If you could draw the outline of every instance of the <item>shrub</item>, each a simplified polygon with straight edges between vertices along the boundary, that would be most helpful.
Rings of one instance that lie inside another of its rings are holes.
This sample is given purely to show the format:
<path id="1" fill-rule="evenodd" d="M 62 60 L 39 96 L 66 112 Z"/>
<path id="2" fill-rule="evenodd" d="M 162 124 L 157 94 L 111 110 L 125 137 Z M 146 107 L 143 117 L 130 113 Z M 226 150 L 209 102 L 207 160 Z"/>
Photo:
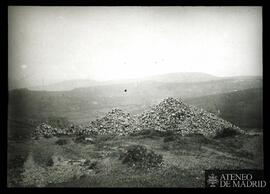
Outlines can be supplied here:
<path id="1" fill-rule="evenodd" d="M 215 138 L 216 138 L 231 137 L 237 135 L 241 133 L 235 129 L 231 128 L 225 128 L 223 129 L 217 134 Z"/>
<path id="2" fill-rule="evenodd" d="M 162 147 L 163 150 L 168 151 L 170 150 L 171 146 L 168 144 L 163 144 Z"/>
<path id="3" fill-rule="evenodd" d="M 50 167 L 54 165 L 54 162 L 52 158 L 47 161 L 47 166 L 51 166 Z"/>
<path id="4" fill-rule="evenodd" d="M 134 167 L 142 169 L 147 169 L 155 167 L 161 166 L 163 162 L 163 158 L 162 155 L 157 154 L 153 151 L 148 151 L 146 147 L 145 146 L 137 145 L 133 145 L 128 148 L 126 153 L 121 157 L 122 159 L 122 163 Z"/>
<path id="5" fill-rule="evenodd" d="M 162 131 L 162 135 L 166 137 L 176 136 L 174 135 L 176 135 L 174 131 L 170 130 L 168 130 L 163 132 Z"/>
<path id="6" fill-rule="evenodd" d="M 117 136 L 114 134 L 103 134 L 105 135 L 100 135 L 96 137 L 95 141 L 97 142 L 95 143 L 102 143 L 113 139 Z"/>
<path id="7" fill-rule="evenodd" d="M 198 144 L 202 144 L 209 143 L 210 141 L 210 139 L 206 137 L 202 134 L 198 133 L 190 133 L 192 134 L 187 134 L 184 138 L 186 137 L 190 139 L 190 141 L 191 141 Z"/>
<path id="8" fill-rule="evenodd" d="M 81 135 L 78 135 L 74 138 L 74 142 L 78 143 L 83 142 L 84 142 L 85 136 L 80 134 Z"/>
<path id="9" fill-rule="evenodd" d="M 14 157 L 9 159 L 8 161 L 7 178 L 9 187 L 16 187 L 20 186 L 21 178 L 21 173 L 23 172 L 23 168 L 26 157 L 22 155 L 15 155 Z"/>
<path id="10" fill-rule="evenodd" d="M 250 158 L 248 159 L 253 159 L 254 158 L 254 154 L 252 152 L 245 150 L 239 150 L 236 154 L 241 157 Z"/>
<path id="11" fill-rule="evenodd" d="M 170 142 L 175 140 L 176 139 L 175 136 L 168 136 L 164 138 L 163 141 L 164 142 Z"/>
<path id="12" fill-rule="evenodd" d="M 24 164 L 24 170 L 21 175 L 22 177 L 22 183 L 21 181 L 22 186 L 31 187 L 43 187 L 47 185 L 44 182 L 44 176 L 46 172 L 46 170 L 35 163 L 31 154 L 30 154 Z"/>
<path id="13" fill-rule="evenodd" d="M 65 139 L 60 139 L 56 141 L 55 144 L 60 145 L 64 145 L 68 143 L 69 142 Z"/>
<path id="14" fill-rule="evenodd" d="M 97 161 L 93 161 L 93 162 L 89 160 L 85 160 L 87 161 L 83 164 L 88 167 L 86 168 L 89 169 L 96 169 L 98 164 L 98 162 Z"/>
<path id="15" fill-rule="evenodd" d="M 146 129 L 142 130 L 136 133 L 136 135 L 141 135 L 145 137 L 151 138 L 158 137 L 163 137 L 170 136 L 174 134 L 174 132 L 169 130 L 167 131 L 163 131 L 152 129 Z"/>
<path id="16" fill-rule="evenodd" d="M 21 185 L 25 187 L 44 187 L 50 184 L 55 184 L 60 183 L 67 182 L 73 179 L 77 179 L 83 175 L 84 175 L 84 171 L 82 167 L 79 165 L 66 164 L 60 165 L 50 165 L 46 167 L 43 167 L 36 163 L 33 158 L 31 154 L 30 153 L 27 159 L 24 164 L 24 168 L 22 173 L 21 175 L 22 179 L 21 181 Z"/>
<path id="17" fill-rule="evenodd" d="M 83 135 L 78 135 L 73 139 L 74 141 L 74 142 L 78 143 L 82 143 L 86 144 L 91 143 L 95 143 L 94 139 L 91 137 Z"/>
<path id="18" fill-rule="evenodd" d="M 24 163 L 26 159 L 26 157 L 22 155 L 15 155 L 14 158 L 10 159 L 8 162 L 8 168 L 22 168 Z"/>
<path id="19" fill-rule="evenodd" d="M 36 146 L 32 151 L 31 149 L 31 154 L 35 163 L 40 166 L 42 167 L 46 167 L 49 161 L 54 154 L 54 151 L 56 150 L 51 149 L 51 146 L 45 147 L 38 147 Z M 39 146 L 41 146 L 40 144 Z"/>

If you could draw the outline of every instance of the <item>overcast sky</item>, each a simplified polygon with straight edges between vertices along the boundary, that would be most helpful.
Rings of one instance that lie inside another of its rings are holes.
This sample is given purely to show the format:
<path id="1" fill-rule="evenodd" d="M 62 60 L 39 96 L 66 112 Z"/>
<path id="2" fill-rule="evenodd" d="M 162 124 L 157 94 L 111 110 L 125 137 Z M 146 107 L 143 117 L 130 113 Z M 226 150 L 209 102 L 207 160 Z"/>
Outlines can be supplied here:
<path id="1" fill-rule="evenodd" d="M 88 79 L 105 80 L 142 77 L 150 75 L 174 72 L 202 72 L 220 76 L 249 75 L 262 75 L 262 7 L 37 7 L 18 7 L 11 6 L 9 10 L 9 77 L 27 85 L 40 85 L 70 79 Z"/>

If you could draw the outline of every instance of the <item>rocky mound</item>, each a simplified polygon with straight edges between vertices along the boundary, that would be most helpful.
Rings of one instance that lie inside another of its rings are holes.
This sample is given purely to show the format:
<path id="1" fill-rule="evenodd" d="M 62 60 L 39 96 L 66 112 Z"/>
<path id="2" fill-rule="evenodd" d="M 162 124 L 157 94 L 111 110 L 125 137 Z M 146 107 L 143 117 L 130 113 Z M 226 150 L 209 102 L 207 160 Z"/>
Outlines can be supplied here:
<path id="1" fill-rule="evenodd" d="M 142 129 L 152 129 L 162 131 L 166 131 L 170 130 L 175 131 L 184 135 L 195 133 L 199 133 L 205 136 L 210 137 L 214 137 L 221 133 L 225 130 L 233 130 L 238 132 L 242 132 L 239 128 L 231 123 L 220 118 L 213 114 L 197 108 L 191 106 L 184 103 L 179 99 L 167 98 L 159 104 L 155 106 L 149 111 L 145 112 L 138 116 L 139 123 L 138 127 Z"/>
<path id="2" fill-rule="evenodd" d="M 42 124 L 38 125 L 32 134 L 32 137 L 36 138 L 39 137 L 45 137 L 47 138 L 55 136 L 64 135 L 71 135 L 75 133 L 76 131 L 73 125 L 68 128 L 62 128 L 64 129 L 53 127 L 50 125 L 46 123 L 40 123 Z"/>
<path id="3" fill-rule="evenodd" d="M 106 134 L 125 135 L 132 132 L 136 131 L 136 122 L 134 118 L 132 118 L 130 114 L 125 112 L 120 109 L 116 108 L 109 112 L 103 117 L 94 121 L 91 122 L 89 126 L 83 129 L 80 133 L 87 134 L 99 134 L 103 135 Z"/>
<path id="4" fill-rule="evenodd" d="M 129 113 L 126 113 L 120 109 L 116 108 L 109 112 L 103 117 L 91 122 L 88 126 L 84 127 L 80 126 L 72 126 L 67 128 L 61 129 L 53 127 L 45 123 L 39 125 L 34 132 L 34 137 L 49 137 L 61 135 L 73 135 L 73 134 L 85 136 L 90 135 L 125 135 L 139 131 L 146 130 L 169 131 L 173 131 L 179 133 L 184 136 L 189 134 L 198 133 L 208 137 L 214 137 L 222 135 L 224 132 L 233 133 L 242 133 L 241 129 L 229 122 L 224 120 L 213 114 L 198 108 L 185 104 L 180 99 L 168 98 L 157 105 L 148 111 L 144 112 L 136 117 L 132 117 Z"/>

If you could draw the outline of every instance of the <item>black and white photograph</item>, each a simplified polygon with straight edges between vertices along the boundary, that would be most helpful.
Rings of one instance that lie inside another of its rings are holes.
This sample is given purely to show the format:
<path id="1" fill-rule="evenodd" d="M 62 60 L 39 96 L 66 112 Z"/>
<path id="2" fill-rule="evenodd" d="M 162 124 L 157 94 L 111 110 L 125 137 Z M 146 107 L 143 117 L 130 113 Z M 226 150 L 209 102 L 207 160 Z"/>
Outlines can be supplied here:
<path id="1" fill-rule="evenodd" d="M 226 179 L 224 175 L 215 174 L 212 170 L 239 171 L 251 170 L 258 172 L 264 171 L 263 94 L 263 31 L 262 6 L 15 6 L 8 6 L 8 104 L 7 127 L 7 187 L 40 188 L 101 188 L 154 188 L 256 187 L 266 187 L 266 181 L 254 179 L 255 174 L 247 173 L 236 174 Z"/>

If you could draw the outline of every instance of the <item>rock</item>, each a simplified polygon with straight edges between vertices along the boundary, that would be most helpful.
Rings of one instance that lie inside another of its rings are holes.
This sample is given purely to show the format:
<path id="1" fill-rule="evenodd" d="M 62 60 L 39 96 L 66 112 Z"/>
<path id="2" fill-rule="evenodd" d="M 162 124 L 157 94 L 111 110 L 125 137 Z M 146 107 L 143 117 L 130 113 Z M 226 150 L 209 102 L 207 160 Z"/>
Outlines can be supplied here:
<path id="1" fill-rule="evenodd" d="M 107 113 L 104 117 L 101 118 L 91 122 L 85 129 L 85 134 L 94 134 L 105 135 L 109 134 L 116 135 L 126 135 L 134 131 L 135 126 L 136 127 L 135 123 L 136 123 L 135 119 L 131 117 L 129 113 L 126 113 L 120 109 L 116 108 L 111 111 Z"/>
<path id="2" fill-rule="evenodd" d="M 157 105 L 150 110 L 145 112 L 138 116 L 139 121 L 138 122 L 141 128 L 146 129 L 152 129 L 156 130 L 165 131 L 171 130 L 181 134 L 184 136 L 185 135 L 196 133 L 202 134 L 207 137 L 213 137 L 221 133 L 222 130 L 230 128 L 241 133 L 241 129 L 233 124 L 218 117 L 201 109 L 188 105 L 184 103 L 179 99 L 167 98 Z"/>
<path id="3" fill-rule="evenodd" d="M 92 138 L 88 137 L 87 136 L 84 140 L 87 142 L 94 143 L 94 140 Z"/>
<path id="4" fill-rule="evenodd" d="M 73 135 L 77 131 L 74 127 L 61 129 L 59 128 L 52 127 L 52 126 L 46 123 L 40 123 L 42 124 L 38 125 L 32 134 L 32 138 L 37 139 L 38 137 L 42 137 L 49 138 L 54 136 L 65 135 Z"/>

